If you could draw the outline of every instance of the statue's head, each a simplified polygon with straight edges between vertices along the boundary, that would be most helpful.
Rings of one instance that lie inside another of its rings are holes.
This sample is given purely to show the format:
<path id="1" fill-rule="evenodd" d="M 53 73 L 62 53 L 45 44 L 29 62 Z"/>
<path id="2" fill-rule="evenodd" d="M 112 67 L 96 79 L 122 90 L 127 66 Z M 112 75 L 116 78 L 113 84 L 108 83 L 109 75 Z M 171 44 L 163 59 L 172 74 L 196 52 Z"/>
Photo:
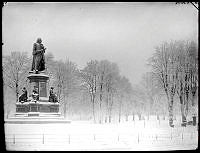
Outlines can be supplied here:
<path id="1" fill-rule="evenodd" d="M 41 43 L 42 41 L 42 39 L 41 38 L 37 38 L 37 43 Z"/>

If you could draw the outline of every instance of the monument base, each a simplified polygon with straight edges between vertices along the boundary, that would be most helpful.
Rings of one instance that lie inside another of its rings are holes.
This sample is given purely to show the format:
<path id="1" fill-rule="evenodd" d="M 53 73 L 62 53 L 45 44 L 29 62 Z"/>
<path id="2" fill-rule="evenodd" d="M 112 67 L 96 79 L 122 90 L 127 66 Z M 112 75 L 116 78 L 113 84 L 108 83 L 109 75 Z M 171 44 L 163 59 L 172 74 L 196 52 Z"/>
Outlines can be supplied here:
<path id="1" fill-rule="evenodd" d="M 50 102 L 38 101 L 33 102 L 29 101 L 30 102 L 19 103 L 21 102 L 16 103 L 16 110 L 15 117 L 10 117 L 9 119 L 5 120 L 5 123 L 16 124 L 39 124 L 56 123 L 71 123 L 71 121 L 67 120 L 64 119 L 64 118 L 59 111 L 59 103 Z"/>
<path id="2" fill-rule="evenodd" d="M 16 114 L 21 113 L 27 113 L 34 112 L 33 115 L 36 113 L 37 114 L 36 112 L 45 113 L 59 113 L 59 105 L 60 105 L 59 103 L 45 102 L 38 101 L 36 102 L 30 102 L 20 103 L 16 103 Z"/>

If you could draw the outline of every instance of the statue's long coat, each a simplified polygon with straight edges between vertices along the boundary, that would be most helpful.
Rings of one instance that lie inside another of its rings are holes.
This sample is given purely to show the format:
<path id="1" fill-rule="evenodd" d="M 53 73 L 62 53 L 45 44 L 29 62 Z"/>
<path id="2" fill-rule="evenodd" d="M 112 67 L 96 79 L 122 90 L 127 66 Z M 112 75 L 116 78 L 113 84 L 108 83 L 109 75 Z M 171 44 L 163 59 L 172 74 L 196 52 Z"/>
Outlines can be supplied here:
<path id="1" fill-rule="evenodd" d="M 34 43 L 33 48 L 33 54 L 32 52 L 33 56 L 32 66 L 31 70 L 33 71 L 34 70 L 42 71 L 45 70 L 45 65 L 44 50 L 45 52 L 44 47 L 43 45 L 38 43 Z M 39 50 L 43 50 L 43 51 L 41 51 Z"/>

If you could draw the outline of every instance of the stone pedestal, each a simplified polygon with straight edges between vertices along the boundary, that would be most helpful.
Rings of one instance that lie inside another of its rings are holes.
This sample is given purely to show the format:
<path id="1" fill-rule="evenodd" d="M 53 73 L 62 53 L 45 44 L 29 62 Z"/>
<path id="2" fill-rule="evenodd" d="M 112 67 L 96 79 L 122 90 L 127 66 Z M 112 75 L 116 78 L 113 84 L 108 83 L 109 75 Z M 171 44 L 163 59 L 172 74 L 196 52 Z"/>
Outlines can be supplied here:
<path id="1" fill-rule="evenodd" d="M 47 81 L 49 80 L 49 76 L 44 73 L 34 74 L 35 73 L 30 73 L 30 75 L 26 78 L 28 78 L 30 82 L 31 90 L 27 93 L 30 95 L 27 102 L 23 103 L 20 102 L 16 103 L 16 115 L 18 114 L 26 116 L 41 116 L 39 115 L 43 113 L 48 114 L 55 114 L 57 117 L 59 113 L 59 105 L 61 105 L 57 102 L 49 102 L 49 93 L 47 87 Z M 31 97 L 32 92 L 34 88 L 34 86 L 36 86 L 38 90 L 39 96 L 39 100 L 33 100 Z"/>
<path id="2" fill-rule="evenodd" d="M 16 106 L 17 106 L 16 108 L 16 112 L 24 113 L 33 112 L 49 113 L 58 113 L 59 111 L 59 103 L 45 102 L 39 102 L 35 103 L 27 102 L 25 103 L 17 103 Z"/>
<path id="3" fill-rule="evenodd" d="M 31 89 L 33 90 L 34 85 L 35 86 L 37 87 L 39 91 L 38 90 L 39 94 L 39 100 L 46 101 L 48 101 L 47 86 L 47 81 L 49 80 L 49 76 L 45 74 L 31 74 L 27 77 L 30 81 Z"/>

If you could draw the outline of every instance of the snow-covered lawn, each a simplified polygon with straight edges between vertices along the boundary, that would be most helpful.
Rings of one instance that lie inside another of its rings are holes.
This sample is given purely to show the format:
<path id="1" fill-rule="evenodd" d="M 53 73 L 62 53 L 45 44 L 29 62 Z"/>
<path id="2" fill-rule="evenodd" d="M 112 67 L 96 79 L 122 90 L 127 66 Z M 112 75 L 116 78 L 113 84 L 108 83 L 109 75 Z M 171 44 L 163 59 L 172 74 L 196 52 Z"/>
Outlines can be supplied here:
<path id="1" fill-rule="evenodd" d="M 169 128 L 167 120 L 161 120 L 160 123 L 157 120 L 143 121 L 132 121 L 124 122 L 119 124 L 115 123 L 109 124 L 93 124 L 89 122 L 85 121 L 75 121 L 70 124 L 5 124 L 5 128 L 6 144 L 7 150 L 181 150 L 196 149 L 198 145 L 198 134 L 197 127 L 195 126 L 180 127 L 179 121 L 175 122 L 176 123 L 174 128 Z"/>

